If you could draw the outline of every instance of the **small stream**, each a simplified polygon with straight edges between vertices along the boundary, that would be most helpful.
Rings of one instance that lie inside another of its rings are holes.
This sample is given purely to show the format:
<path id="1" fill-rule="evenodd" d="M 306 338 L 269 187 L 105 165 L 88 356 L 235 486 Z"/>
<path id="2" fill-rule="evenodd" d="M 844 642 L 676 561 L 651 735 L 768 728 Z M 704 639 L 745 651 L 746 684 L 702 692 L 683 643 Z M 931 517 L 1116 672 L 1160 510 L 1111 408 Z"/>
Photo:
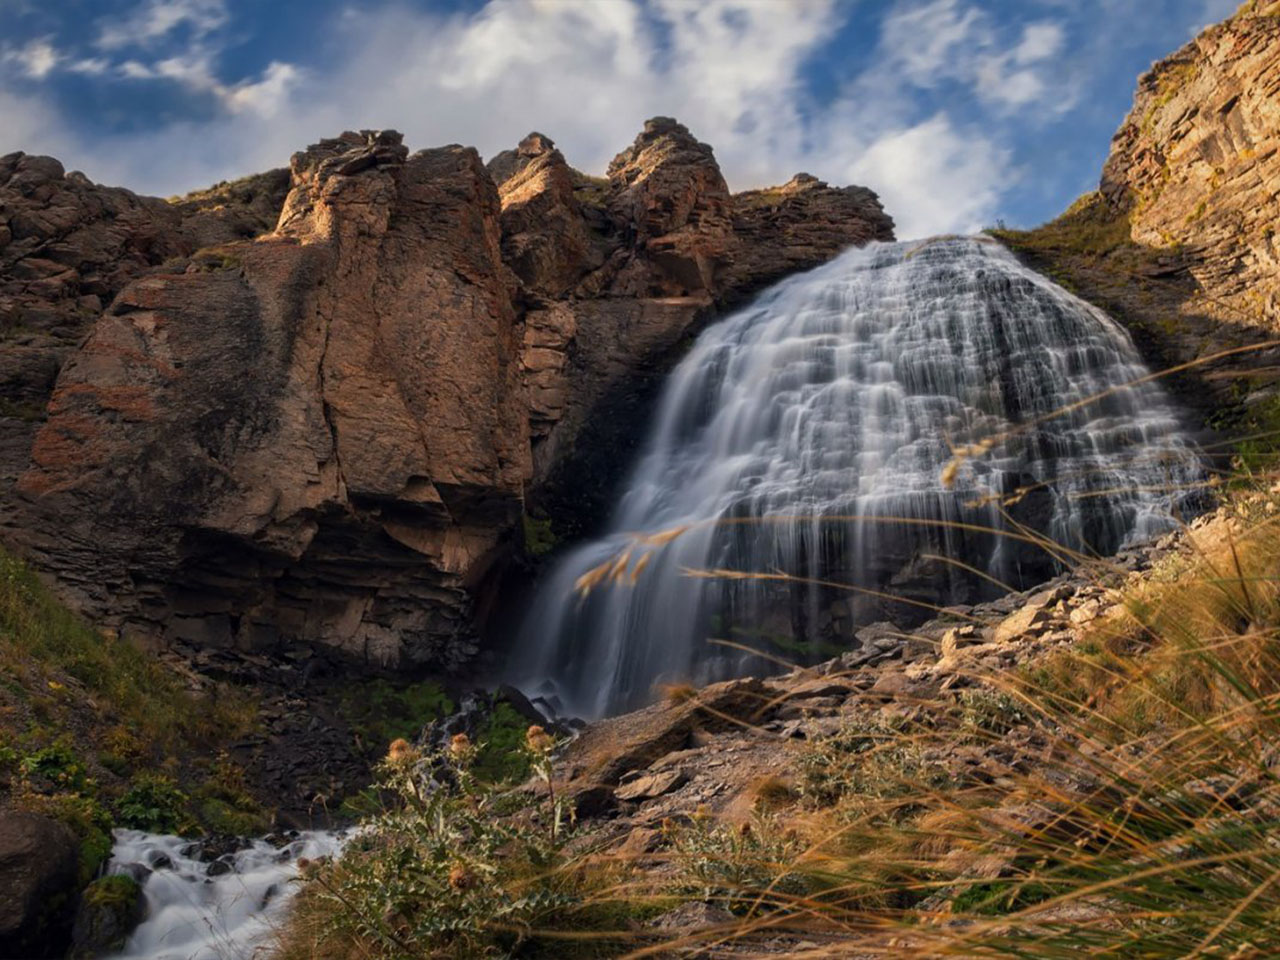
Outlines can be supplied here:
<path id="1" fill-rule="evenodd" d="M 117 957 L 151 960 L 239 960 L 268 954 L 270 938 L 286 904 L 296 890 L 297 860 L 338 854 L 345 835 L 333 832 L 315 831 L 300 833 L 281 844 L 259 839 L 238 850 L 207 861 L 200 859 L 201 844 L 189 839 L 122 829 L 115 831 L 115 845 L 107 872 L 131 875 L 140 882 L 145 905 L 145 916 Z"/>

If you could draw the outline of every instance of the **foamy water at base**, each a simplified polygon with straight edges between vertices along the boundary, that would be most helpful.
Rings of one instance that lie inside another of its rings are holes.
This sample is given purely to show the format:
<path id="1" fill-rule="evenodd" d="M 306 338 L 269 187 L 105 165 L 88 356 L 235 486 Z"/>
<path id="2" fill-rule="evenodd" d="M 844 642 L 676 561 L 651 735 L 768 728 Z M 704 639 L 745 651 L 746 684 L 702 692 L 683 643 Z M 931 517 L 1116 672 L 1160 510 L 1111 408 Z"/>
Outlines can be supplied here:
<path id="1" fill-rule="evenodd" d="M 285 905 L 297 889 L 298 859 L 334 855 L 340 851 L 344 835 L 331 832 L 307 832 L 281 847 L 262 840 L 211 864 L 198 860 L 199 846 L 189 839 L 118 829 L 108 873 L 132 875 L 141 882 L 146 915 L 117 957 L 153 960 L 241 960 L 270 954 L 270 938 L 283 918 Z"/>

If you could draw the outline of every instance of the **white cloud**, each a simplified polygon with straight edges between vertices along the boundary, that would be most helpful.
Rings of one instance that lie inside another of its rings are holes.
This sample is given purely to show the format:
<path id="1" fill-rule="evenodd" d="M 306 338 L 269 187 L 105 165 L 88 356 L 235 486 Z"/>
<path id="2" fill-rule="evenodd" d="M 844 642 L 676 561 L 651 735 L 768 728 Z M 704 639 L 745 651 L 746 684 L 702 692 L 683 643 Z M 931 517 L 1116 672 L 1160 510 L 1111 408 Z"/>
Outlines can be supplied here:
<path id="1" fill-rule="evenodd" d="M 147 46 L 163 39 L 181 27 L 187 26 L 198 39 L 224 26 L 229 21 L 225 0 L 148 0 L 120 19 L 103 20 L 95 45 L 102 50 L 111 51 L 133 46 Z"/>
<path id="2" fill-rule="evenodd" d="M 76 60 L 68 64 L 66 68 L 70 72 L 87 75 L 98 76 L 105 74 L 111 67 L 110 61 L 105 58 L 97 57 L 90 57 Z"/>
<path id="3" fill-rule="evenodd" d="M 1054 56 L 1063 48 L 1065 37 L 1062 25 L 1054 22 L 1042 22 L 1025 26 L 1021 41 L 1013 53 L 1013 60 L 1021 66 L 1039 62 Z"/>
<path id="4" fill-rule="evenodd" d="M 225 24 L 225 6 L 197 0 L 150 0 L 123 22 L 103 31 L 98 44 L 105 50 L 145 44 L 187 25 L 185 41 L 156 60 L 141 54 L 113 63 L 108 72 L 130 81 L 171 82 L 219 99 L 220 116 L 111 137 L 66 152 L 65 161 L 85 164 L 90 176 L 161 196 L 285 163 L 293 150 L 347 128 L 396 127 L 414 148 L 453 142 L 473 144 L 489 157 L 535 128 L 553 136 L 573 165 L 599 173 L 651 115 L 674 115 L 710 144 L 734 190 L 784 181 L 801 169 L 835 183 L 862 182 L 880 192 L 903 237 L 970 229 L 992 220 L 1001 191 L 1012 183 L 1008 156 L 995 131 L 961 127 L 945 113 L 920 115 L 911 90 L 932 84 L 943 74 L 984 91 L 1001 83 L 1005 99 L 1039 96 L 1035 83 L 1018 77 L 1035 63 L 1012 68 L 1018 54 L 997 50 L 985 16 L 953 0 L 896 10 L 886 19 L 882 45 L 849 87 L 819 109 L 808 110 L 802 79 L 806 61 L 831 37 L 850 9 L 835 0 L 792 0 L 786 4 L 753 0 L 600 0 L 571 4 L 552 0 L 490 0 L 477 14 L 445 16 L 395 7 L 344 18 L 341 51 L 303 77 L 297 65 L 274 61 L 260 75 L 226 83 L 217 75 L 215 31 Z M 1044 30 L 1021 37 L 1024 60 L 1053 44 Z M 974 66 L 978 52 L 993 61 L 985 81 Z M 0 113 L 0 141 L 12 139 Z"/>
<path id="5" fill-rule="evenodd" d="M 981 12 L 973 8 L 961 10 L 956 0 L 935 0 L 923 5 L 900 7 L 886 17 L 883 28 L 882 47 L 888 56 L 893 69 L 900 70 L 907 79 L 920 87 L 932 87 L 947 79 L 954 79 L 968 70 L 963 50 L 985 47 L 992 41 Z"/>
<path id="6" fill-rule="evenodd" d="M 20 48 L 5 50 L 0 56 L 0 60 L 17 64 L 23 76 L 37 80 L 45 78 L 65 57 L 52 44 L 48 38 L 31 40 Z"/>
<path id="7" fill-rule="evenodd" d="M 251 82 L 247 81 L 222 90 L 221 97 L 231 112 L 251 111 L 267 117 L 275 116 L 286 104 L 293 90 L 303 77 L 302 71 L 288 63 L 273 61 L 267 67 L 260 80 Z"/>
<path id="8" fill-rule="evenodd" d="M 914 238 L 943 232 L 974 232 L 989 224 L 1002 190 L 1012 178 L 1009 152 L 986 139 L 957 130 L 946 116 L 940 114 L 912 127 L 886 134 L 875 141 L 848 169 L 850 180 L 874 184 L 886 209 L 894 216 L 900 238 Z"/>

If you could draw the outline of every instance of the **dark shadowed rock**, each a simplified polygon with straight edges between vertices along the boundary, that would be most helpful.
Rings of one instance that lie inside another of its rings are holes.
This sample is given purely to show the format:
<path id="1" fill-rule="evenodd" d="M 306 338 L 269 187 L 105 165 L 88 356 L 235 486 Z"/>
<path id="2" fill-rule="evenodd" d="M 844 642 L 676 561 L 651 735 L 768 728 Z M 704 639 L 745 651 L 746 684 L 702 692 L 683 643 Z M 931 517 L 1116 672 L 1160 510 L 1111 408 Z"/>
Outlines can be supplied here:
<path id="1" fill-rule="evenodd" d="M 65 825 L 38 815 L 8 810 L 0 812 L 0 956 L 19 958 L 60 957 L 66 949 L 79 894 L 78 871 L 78 844 L 72 831 Z"/>

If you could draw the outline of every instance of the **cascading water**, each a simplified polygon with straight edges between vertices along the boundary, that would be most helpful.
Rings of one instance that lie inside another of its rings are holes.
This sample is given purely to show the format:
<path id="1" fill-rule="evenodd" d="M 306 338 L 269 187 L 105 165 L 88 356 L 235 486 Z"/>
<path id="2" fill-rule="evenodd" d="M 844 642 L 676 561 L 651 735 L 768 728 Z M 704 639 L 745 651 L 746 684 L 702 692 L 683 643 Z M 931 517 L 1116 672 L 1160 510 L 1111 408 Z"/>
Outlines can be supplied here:
<path id="1" fill-rule="evenodd" d="M 797 640 L 814 655 L 847 640 L 857 625 L 890 617 L 899 623 L 923 619 L 929 607 L 989 598 L 1001 591 L 991 581 L 1024 587 L 1050 576 L 1063 557 L 1017 535 L 1031 529 L 1074 551 L 1104 554 L 1167 530 L 1202 476 L 1200 463 L 1164 390 L 1155 382 L 1134 383 L 1148 373 L 1126 333 L 1105 315 L 1019 263 L 1009 252 L 985 236 L 851 249 L 824 267 L 777 284 L 749 307 L 707 329 L 667 382 L 647 447 L 617 508 L 608 534 L 567 554 L 541 586 L 521 631 L 511 676 L 530 693 L 555 694 L 566 709 L 591 717 L 640 705 L 660 682 L 703 682 L 759 669 L 766 661 L 710 640 L 717 637 L 798 659 Z M 777 573 L 854 585 L 853 591 L 791 580 L 690 576 L 708 570 Z M 584 580 L 602 580 L 589 596 L 574 588 Z"/>
<path id="2" fill-rule="evenodd" d="M 235 960 L 269 953 L 266 944 L 292 893 L 300 859 L 336 855 L 343 844 L 340 834 L 319 831 L 304 833 L 280 847 L 257 839 L 242 849 L 209 862 L 199 859 L 200 844 L 174 836 L 149 834 L 134 830 L 117 830 L 108 872 L 128 874 L 140 881 L 145 910 L 143 919 L 117 957 L 132 960 Z"/>

